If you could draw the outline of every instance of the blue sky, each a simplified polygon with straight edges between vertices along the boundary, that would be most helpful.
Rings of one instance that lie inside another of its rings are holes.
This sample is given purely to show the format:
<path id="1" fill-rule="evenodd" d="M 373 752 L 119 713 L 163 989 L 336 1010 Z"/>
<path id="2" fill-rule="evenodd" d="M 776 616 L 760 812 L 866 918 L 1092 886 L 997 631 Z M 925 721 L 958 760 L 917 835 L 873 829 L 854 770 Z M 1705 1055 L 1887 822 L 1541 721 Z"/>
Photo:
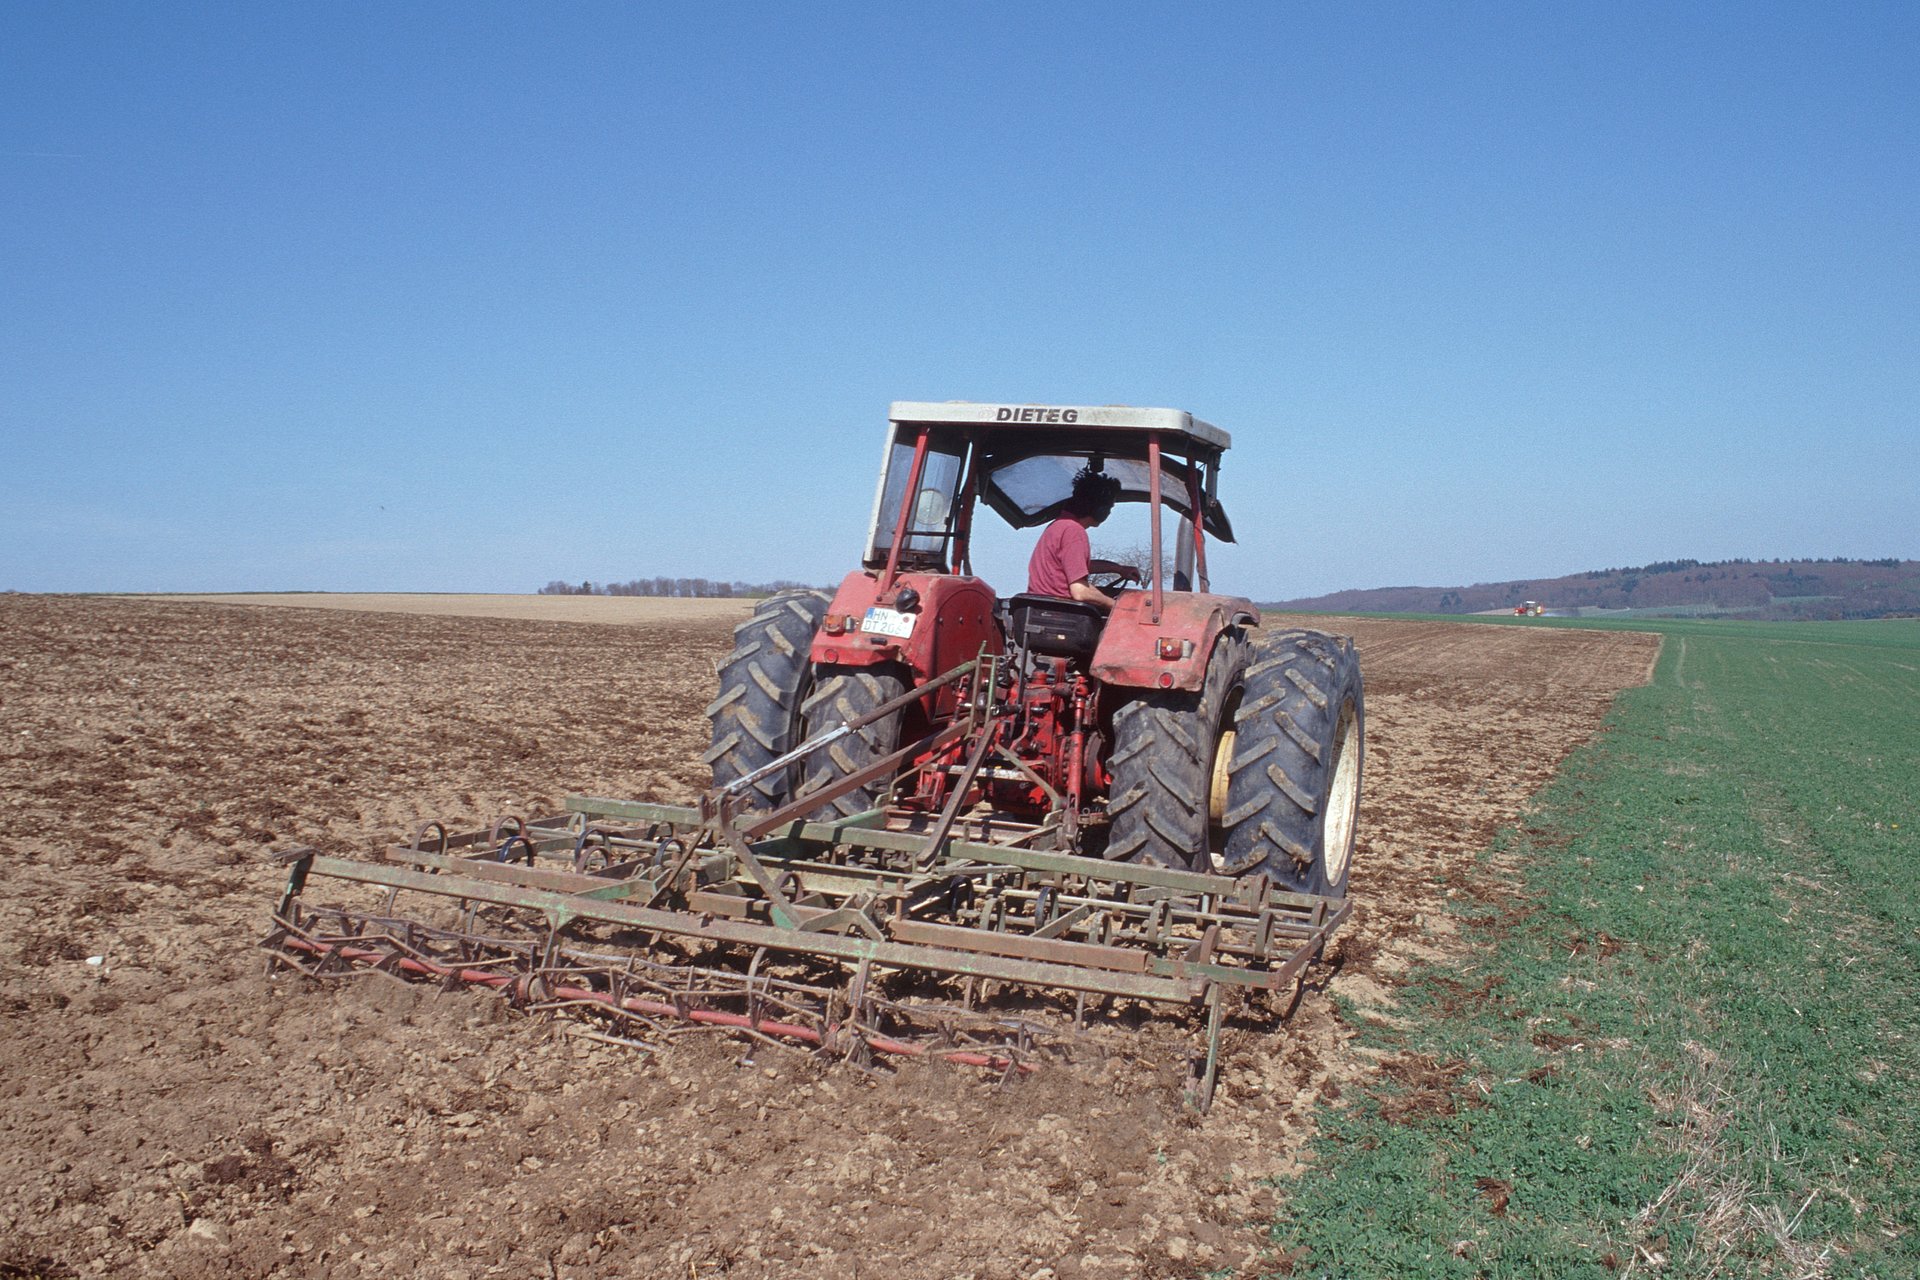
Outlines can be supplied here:
<path id="1" fill-rule="evenodd" d="M 530 590 L 549 580 L 671 575 L 835 581 L 858 557 L 887 401 L 898 398 L 1166 405 L 1189 409 L 1234 433 L 1222 490 L 1242 540 L 1215 559 L 1216 585 L 1271 599 L 1352 587 L 1498 580 L 1673 558 L 1920 555 L 1920 5 L 1171 6 L 20 5 L 0 9 L 0 469 L 0 590 Z M 981 566 L 1005 591 L 1021 586 L 1026 535 L 995 538 Z"/>

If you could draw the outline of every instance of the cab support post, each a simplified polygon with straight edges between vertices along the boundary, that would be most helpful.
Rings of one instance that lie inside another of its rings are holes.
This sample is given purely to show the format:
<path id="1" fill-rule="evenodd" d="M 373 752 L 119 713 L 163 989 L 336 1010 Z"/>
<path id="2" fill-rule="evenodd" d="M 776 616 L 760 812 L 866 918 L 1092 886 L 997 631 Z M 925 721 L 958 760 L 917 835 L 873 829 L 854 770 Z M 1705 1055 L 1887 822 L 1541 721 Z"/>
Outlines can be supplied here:
<path id="1" fill-rule="evenodd" d="M 1151 620 L 1156 627 L 1162 620 L 1162 542 L 1161 525 L 1162 503 L 1161 480 L 1162 473 L 1160 435 L 1156 432 L 1148 436 L 1147 446 L 1148 452 L 1151 555 L 1152 561 L 1152 597 Z"/>
<path id="2" fill-rule="evenodd" d="M 930 436 L 929 430 L 923 425 L 916 436 L 915 449 L 902 499 L 900 512 L 896 521 L 893 540 L 885 570 L 879 584 L 879 590 L 883 592 L 890 588 L 895 580 L 905 538 L 912 521 L 915 503 L 923 474 Z"/>

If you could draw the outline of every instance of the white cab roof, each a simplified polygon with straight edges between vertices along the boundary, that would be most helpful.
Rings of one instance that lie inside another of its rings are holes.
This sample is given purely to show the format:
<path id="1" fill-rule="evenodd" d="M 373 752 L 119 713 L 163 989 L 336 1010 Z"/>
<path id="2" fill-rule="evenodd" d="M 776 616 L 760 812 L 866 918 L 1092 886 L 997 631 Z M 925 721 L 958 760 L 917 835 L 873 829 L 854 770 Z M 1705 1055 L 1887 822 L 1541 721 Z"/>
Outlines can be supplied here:
<path id="1" fill-rule="evenodd" d="M 1181 435 L 1221 451 L 1230 447 L 1230 434 L 1182 410 L 1123 406 L 1080 406 L 960 402 L 926 402 L 896 401 L 890 406 L 889 419 L 895 423 L 945 424 L 1014 429 L 1027 425 L 1054 430 L 1072 429 L 1150 431 Z"/>

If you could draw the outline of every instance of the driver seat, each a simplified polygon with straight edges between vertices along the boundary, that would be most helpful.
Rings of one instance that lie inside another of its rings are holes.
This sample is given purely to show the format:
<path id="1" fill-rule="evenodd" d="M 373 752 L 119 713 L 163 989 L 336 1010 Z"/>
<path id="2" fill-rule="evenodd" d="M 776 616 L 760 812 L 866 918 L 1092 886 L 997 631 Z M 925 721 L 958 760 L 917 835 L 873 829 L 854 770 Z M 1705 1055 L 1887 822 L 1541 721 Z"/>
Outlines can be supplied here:
<path id="1" fill-rule="evenodd" d="M 1008 599 L 1011 642 L 1028 653 L 1088 661 L 1093 656 L 1107 617 L 1106 613 L 1095 605 L 1052 596 L 1022 593 Z"/>

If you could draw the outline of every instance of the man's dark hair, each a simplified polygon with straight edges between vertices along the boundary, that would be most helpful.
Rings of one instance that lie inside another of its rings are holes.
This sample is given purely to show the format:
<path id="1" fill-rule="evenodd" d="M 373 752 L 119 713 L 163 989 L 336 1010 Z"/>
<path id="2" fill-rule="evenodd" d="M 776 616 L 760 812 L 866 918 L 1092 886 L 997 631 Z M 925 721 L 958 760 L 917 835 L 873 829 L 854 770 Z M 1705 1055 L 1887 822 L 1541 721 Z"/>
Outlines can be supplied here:
<path id="1" fill-rule="evenodd" d="M 1116 478 L 1084 466 L 1073 478 L 1072 495 L 1064 505 L 1064 510 L 1075 515 L 1093 515 L 1110 511 L 1117 501 L 1122 489 L 1121 482 Z"/>

